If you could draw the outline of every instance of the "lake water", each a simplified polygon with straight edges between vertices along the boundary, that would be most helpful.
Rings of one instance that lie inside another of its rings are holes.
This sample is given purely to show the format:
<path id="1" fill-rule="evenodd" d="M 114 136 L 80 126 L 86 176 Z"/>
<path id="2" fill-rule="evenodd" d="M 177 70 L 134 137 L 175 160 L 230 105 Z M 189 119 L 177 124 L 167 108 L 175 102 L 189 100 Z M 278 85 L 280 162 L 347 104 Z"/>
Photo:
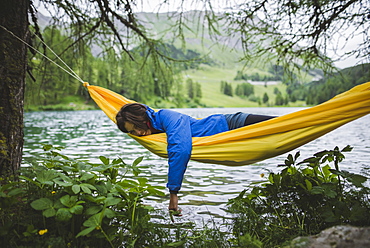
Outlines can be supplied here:
<path id="1" fill-rule="evenodd" d="M 145 156 L 142 163 L 150 167 L 140 175 L 147 177 L 152 185 L 158 185 L 165 186 L 167 178 L 167 161 L 149 152 L 135 141 L 119 131 L 111 120 L 101 111 L 53 112 L 34 112 L 25 114 L 25 130 L 24 159 L 43 153 L 40 143 L 44 143 L 67 147 L 61 152 L 71 158 L 88 160 L 92 162 L 99 162 L 99 156 L 103 155 L 112 159 L 122 157 L 126 163 L 130 163 L 138 157 Z M 229 216 L 224 210 L 228 199 L 236 197 L 239 193 L 253 182 L 261 180 L 260 174 L 270 171 L 278 171 L 277 165 L 283 163 L 287 153 L 252 165 L 235 167 L 194 162 L 189 163 L 179 198 L 179 203 L 184 215 L 182 218 L 198 222 L 203 222 L 208 219 L 217 219 Z M 348 145 L 354 146 L 354 150 L 346 155 L 346 159 L 340 164 L 340 168 L 353 172 L 365 174 L 370 167 L 370 114 L 343 126 L 291 152 L 293 154 L 300 150 L 301 160 L 310 156 L 319 151 L 326 149 L 332 149 L 336 146 L 342 148 Z M 239 111 L 250 113 L 272 115 L 281 115 L 303 109 L 299 108 L 207 108 L 203 109 L 179 109 L 175 110 L 196 117 L 203 117 L 216 113 L 233 113 Z M 166 210 L 168 206 L 168 197 L 151 197 L 145 202 L 156 208 Z"/>

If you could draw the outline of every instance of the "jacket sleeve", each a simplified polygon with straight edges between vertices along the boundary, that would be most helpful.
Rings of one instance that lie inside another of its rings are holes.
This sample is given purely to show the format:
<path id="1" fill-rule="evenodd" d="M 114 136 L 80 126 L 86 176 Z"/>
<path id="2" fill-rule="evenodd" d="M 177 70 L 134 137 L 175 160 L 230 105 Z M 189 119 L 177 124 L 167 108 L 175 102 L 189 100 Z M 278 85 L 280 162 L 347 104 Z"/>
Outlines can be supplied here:
<path id="1" fill-rule="evenodd" d="M 169 168 L 168 171 L 168 180 L 167 187 L 171 193 L 176 193 L 180 190 L 185 171 L 191 155 L 192 147 L 192 139 L 190 123 L 189 117 L 185 115 L 172 111 L 163 110 L 160 114 L 160 118 L 164 129 L 167 135 L 167 141 L 168 145 L 167 147 Z"/>

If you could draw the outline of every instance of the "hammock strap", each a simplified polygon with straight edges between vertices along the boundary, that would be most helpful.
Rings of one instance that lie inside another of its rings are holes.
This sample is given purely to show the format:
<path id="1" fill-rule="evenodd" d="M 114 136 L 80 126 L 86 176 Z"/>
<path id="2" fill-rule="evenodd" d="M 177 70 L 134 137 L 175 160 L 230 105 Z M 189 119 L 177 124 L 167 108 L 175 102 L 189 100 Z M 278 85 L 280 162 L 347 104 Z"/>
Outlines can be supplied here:
<path id="1" fill-rule="evenodd" d="M 0 25 L 0 27 L 6 31 L 14 37 L 26 45 L 30 48 L 38 53 L 52 63 L 61 69 L 74 78 L 82 83 L 84 83 L 84 81 L 79 77 L 77 73 L 72 70 L 53 50 L 38 36 L 33 32 L 31 31 L 40 41 L 40 42 L 48 48 L 54 55 L 58 59 L 63 63 L 63 65 L 67 67 L 69 69 L 67 70 L 57 63 L 35 48 L 22 39 L 6 28 L 4 26 Z"/>

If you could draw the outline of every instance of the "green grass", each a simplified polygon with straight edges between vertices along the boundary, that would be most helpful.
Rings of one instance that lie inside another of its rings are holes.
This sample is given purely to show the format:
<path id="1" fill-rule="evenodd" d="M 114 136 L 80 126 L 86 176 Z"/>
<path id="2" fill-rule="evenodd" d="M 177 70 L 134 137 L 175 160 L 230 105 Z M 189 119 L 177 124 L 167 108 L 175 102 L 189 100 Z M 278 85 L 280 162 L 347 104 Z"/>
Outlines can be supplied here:
<path id="1" fill-rule="evenodd" d="M 202 96 L 201 103 L 205 104 L 208 107 L 250 107 L 269 106 L 273 106 L 275 102 L 274 88 L 277 87 L 284 96 L 286 93 L 286 85 L 281 83 L 276 85 L 256 85 L 254 86 L 255 96 L 262 98 L 265 92 L 269 95 L 269 104 L 264 104 L 260 105 L 256 102 L 249 101 L 248 99 L 241 98 L 235 95 L 232 97 L 225 95 L 220 91 L 221 81 L 225 81 L 231 84 L 234 91 L 238 84 L 245 82 L 243 81 L 235 81 L 234 78 L 238 69 L 236 68 L 224 68 L 203 66 L 197 70 L 189 70 L 184 73 L 184 82 L 187 78 L 191 78 L 195 82 L 199 82 L 202 87 Z M 257 72 L 262 74 L 266 72 L 261 71 L 256 68 L 252 68 L 247 71 L 253 73 Z M 303 106 L 305 102 L 297 102 L 295 103 L 289 103 L 289 106 Z"/>

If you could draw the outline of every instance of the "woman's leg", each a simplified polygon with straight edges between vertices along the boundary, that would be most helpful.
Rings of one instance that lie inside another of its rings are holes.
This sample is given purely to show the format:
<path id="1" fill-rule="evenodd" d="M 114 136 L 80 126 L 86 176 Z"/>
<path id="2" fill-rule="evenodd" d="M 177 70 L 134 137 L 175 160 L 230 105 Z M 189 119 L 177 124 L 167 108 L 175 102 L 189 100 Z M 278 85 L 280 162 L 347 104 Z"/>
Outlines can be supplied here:
<path id="1" fill-rule="evenodd" d="M 253 124 L 264 121 L 277 117 L 275 116 L 258 115 L 253 114 L 249 114 L 244 123 L 244 127 L 245 126 Z"/>

